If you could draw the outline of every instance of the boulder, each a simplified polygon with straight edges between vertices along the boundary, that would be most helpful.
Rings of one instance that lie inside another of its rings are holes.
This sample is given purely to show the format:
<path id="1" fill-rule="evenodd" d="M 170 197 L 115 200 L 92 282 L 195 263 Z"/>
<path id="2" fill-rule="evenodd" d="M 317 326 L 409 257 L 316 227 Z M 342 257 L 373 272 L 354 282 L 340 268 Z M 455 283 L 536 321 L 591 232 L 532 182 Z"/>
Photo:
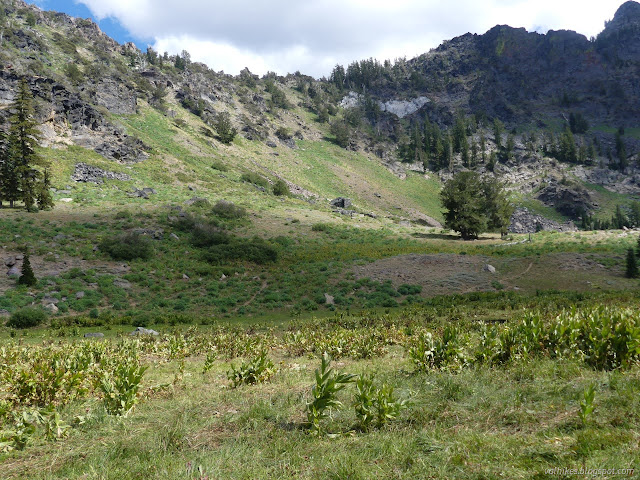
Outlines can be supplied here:
<path id="1" fill-rule="evenodd" d="M 149 199 L 149 196 L 157 193 L 155 189 L 148 187 L 146 187 L 142 189 L 134 189 L 129 195 L 130 197 L 139 198 Z"/>
<path id="2" fill-rule="evenodd" d="M 50 303 L 46 305 L 43 308 L 52 314 L 54 314 L 58 313 L 59 310 L 57 306 L 53 303 Z"/>
<path id="3" fill-rule="evenodd" d="M 130 282 L 126 280 L 122 279 L 116 279 L 113 281 L 113 285 L 120 288 L 126 289 L 130 289 L 132 286 Z"/>
<path id="4" fill-rule="evenodd" d="M 496 268 L 493 266 L 489 264 L 486 264 L 484 267 L 484 271 L 486 271 L 492 274 L 495 274 L 496 272 Z"/>
<path id="5" fill-rule="evenodd" d="M 104 334 L 100 332 L 90 332 L 84 334 L 84 338 L 103 338 L 104 336 Z"/>
<path id="6" fill-rule="evenodd" d="M 7 273 L 7 276 L 12 277 L 16 277 L 20 276 L 20 269 L 15 266 L 15 265 L 11 267 Z"/>
<path id="7" fill-rule="evenodd" d="M 325 299 L 325 303 L 328 305 L 335 305 L 334 297 L 330 295 L 327 293 L 324 294 Z"/>
<path id="8" fill-rule="evenodd" d="M 137 327 L 134 331 L 130 333 L 130 336 L 145 335 L 152 335 L 156 336 L 160 333 L 156 331 L 151 329 L 147 329 L 142 327 Z"/>
<path id="9" fill-rule="evenodd" d="M 330 202 L 330 205 L 340 208 L 345 209 L 349 208 L 352 204 L 351 199 L 343 197 L 338 197 Z"/>
<path id="10" fill-rule="evenodd" d="M 84 291 L 80 291 L 76 293 L 75 296 L 76 299 L 81 299 L 85 297 L 85 293 Z"/>
<path id="11" fill-rule="evenodd" d="M 60 301 L 60 299 L 53 297 L 51 297 L 47 295 L 48 296 L 43 297 L 42 302 L 43 305 L 47 305 L 52 304 L 57 305 Z"/>

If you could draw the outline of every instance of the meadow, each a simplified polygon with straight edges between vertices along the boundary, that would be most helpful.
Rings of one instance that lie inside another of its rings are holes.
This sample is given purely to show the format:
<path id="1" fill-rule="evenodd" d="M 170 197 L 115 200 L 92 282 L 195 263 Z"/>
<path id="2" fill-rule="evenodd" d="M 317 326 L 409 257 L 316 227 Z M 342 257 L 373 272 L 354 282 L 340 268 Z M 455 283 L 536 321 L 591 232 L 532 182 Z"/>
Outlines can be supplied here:
<path id="1" fill-rule="evenodd" d="M 635 293 L 589 295 L 558 293 L 534 296 L 500 292 L 433 298 L 429 304 L 386 312 L 337 313 L 325 318 L 303 317 L 279 322 L 233 321 L 213 326 L 162 326 L 159 335 L 129 337 L 130 328 L 116 327 L 102 339 L 85 339 L 80 336 L 96 328 L 79 327 L 63 336 L 43 327 L 4 343 L 1 353 L 2 401 L 1 464 L 4 478 L 81 478 L 85 479 L 184 478 L 558 478 L 546 472 L 552 468 L 632 469 L 638 465 L 640 321 Z"/>

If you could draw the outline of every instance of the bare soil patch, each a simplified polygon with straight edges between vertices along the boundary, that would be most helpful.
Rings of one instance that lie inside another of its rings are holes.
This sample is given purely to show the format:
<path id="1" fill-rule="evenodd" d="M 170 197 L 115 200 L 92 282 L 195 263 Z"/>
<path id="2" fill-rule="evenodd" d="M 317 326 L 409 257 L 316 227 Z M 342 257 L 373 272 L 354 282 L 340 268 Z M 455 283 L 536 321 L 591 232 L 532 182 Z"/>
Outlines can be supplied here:
<path id="1" fill-rule="evenodd" d="M 357 279 L 366 278 L 380 282 L 390 280 L 395 288 L 403 284 L 422 285 L 422 296 L 431 296 L 494 290 L 501 285 L 505 289 L 531 291 L 538 289 L 582 290 L 611 287 L 625 281 L 619 268 L 607 266 L 591 255 L 580 253 L 561 253 L 531 258 L 509 257 L 495 257 L 453 254 L 442 254 L 420 255 L 416 254 L 402 255 L 379 260 L 366 265 L 355 266 L 352 270 Z M 496 267 L 495 274 L 484 269 L 487 264 Z"/>

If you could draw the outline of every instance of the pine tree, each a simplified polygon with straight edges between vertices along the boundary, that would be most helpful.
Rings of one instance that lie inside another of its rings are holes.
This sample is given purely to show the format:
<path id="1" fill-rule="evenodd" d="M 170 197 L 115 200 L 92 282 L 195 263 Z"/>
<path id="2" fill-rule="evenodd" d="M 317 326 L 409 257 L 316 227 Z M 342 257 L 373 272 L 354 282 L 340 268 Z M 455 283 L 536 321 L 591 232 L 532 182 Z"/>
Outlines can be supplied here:
<path id="1" fill-rule="evenodd" d="M 32 211 L 34 207 L 42 179 L 42 174 L 36 167 L 46 167 L 47 163 L 36 152 L 38 138 L 37 123 L 34 118 L 33 99 L 31 91 L 26 81 L 23 77 L 20 82 L 16 98 L 11 107 L 13 111 L 10 121 L 9 155 L 12 166 L 19 180 L 19 197 L 24 203 L 27 210 Z M 9 173 L 9 178 L 13 178 L 13 172 Z M 11 189 L 15 191 L 15 187 L 13 184 Z"/>
<path id="2" fill-rule="evenodd" d="M 21 271 L 21 275 L 18 280 L 18 285 L 34 286 L 38 283 L 30 264 L 29 254 L 25 253 L 22 267 Z"/>
<path id="3" fill-rule="evenodd" d="M 636 252 L 638 257 L 640 257 L 640 237 L 639 235 L 638 240 L 636 248 Z"/>
<path id="4" fill-rule="evenodd" d="M 4 170 L 5 166 L 9 159 L 8 154 L 7 135 L 0 129 L 0 208 L 2 208 L 2 204 L 5 199 L 4 189 L 5 190 L 4 183 L 5 185 Z"/>
<path id="5" fill-rule="evenodd" d="M 628 166 L 628 162 L 626 154 L 626 146 L 621 134 L 620 129 L 619 129 L 615 137 L 616 147 L 616 151 L 618 159 L 618 166 L 617 164 L 619 170 L 624 170 Z"/>
<path id="6" fill-rule="evenodd" d="M 5 147 L 2 153 L 3 157 L 0 163 L 0 201 L 8 201 L 11 208 L 13 208 L 15 201 L 19 200 L 20 196 L 20 181 L 14 160 L 13 155 L 11 155 L 12 147 L 7 136 L 6 140 Z"/>
<path id="7" fill-rule="evenodd" d="M 502 134 L 504 130 L 504 126 L 500 120 L 495 118 L 493 126 L 494 140 L 497 150 L 501 150 L 502 146 Z"/>
<path id="8" fill-rule="evenodd" d="M 476 166 L 478 158 L 478 146 L 475 140 L 476 139 L 473 139 L 471 145 L 471 166 L 472 168 Z"/>
<path id="9" fill-rule="evenodd" d="M 231 144 L 237 133 L 237 129 L 233 125 L 229 113 L 225 112 L 221 112 L 217 117 L 214 126 L 222 143 L 227 144 Z"/>
<path id="10" fill-rule="evenodd" d="M 465 171 L 458 173 L 445 183 L 440 195 L 444 209 L 445 225 L 449 228 L 458 231 L 464 240 L 477 238 L 480 233 L 487 231 L 499 231 L 504 235 L 514 208 L 510 203 L 504 185 L 493 178 L 482 178 L 477 172 Z"/>
<path id="11" fill-rule="evenodd" d="M 37 202 L 39 210 L 44 210 L 52 208 L 54 205 L 54 203 L 49 190 L 51 186 L 50 175 L 49 171 L 46 167 L 43 173 L 42 180 L 38 187 L 37 196 Z"/>
<path id="12" fill-rule="evenodd" d="M 470 165 L 470 161 L 469 146 L 466 138 L 465 136 L 462 140 L 461 147 L 461 159 L 464 166 L 468 168 L 472 165 Z"/>
<path id="13" fill-rule="evenodd" d="M 638 278 L 640 275 L 636 255 L 633 248 L 629 248 L 627 253 L 626 270 L 626 278 Z"/>

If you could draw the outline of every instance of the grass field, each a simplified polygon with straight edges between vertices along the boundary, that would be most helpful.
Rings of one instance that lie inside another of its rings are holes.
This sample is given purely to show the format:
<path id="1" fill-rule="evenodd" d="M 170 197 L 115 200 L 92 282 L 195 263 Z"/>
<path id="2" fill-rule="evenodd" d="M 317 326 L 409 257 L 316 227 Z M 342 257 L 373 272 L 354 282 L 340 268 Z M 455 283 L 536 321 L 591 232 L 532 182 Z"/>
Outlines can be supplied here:
<path id="1" fill-rule="evenodd" d="M 5 450 L 14 417 L 11 411 L 38 411 L 38 401 L 48 393 L 13 388 L 34 372 L 39 356 L 77 361 L 91 351 L 94 363 L 77 370 L 82 377 L 74 388 L 64 377 L 57 392 L 48 392 L 50 402 L 58 405 L 59 418 L 45 412 L 43 421 L 27 436 L 26 445 L 0 456 L 4 478 L 81 478 L 85 479 L 208 478 L 557 478 L 545 471 L 555 468 L 630 469 L 638 468 L 639 388 L 638 351 L 629 353 L 629 361 L 613 369 L 594 366 L 588 344 L 567 352 L 552 346 L 551 337 L 538 336 L 545 346 L 526 351 L 522 344 L 486 343 L 483 331 L 495 329 L 503 340 L 517 330 L 528 336 L 533 330 L 520 327 L 527 318 L 539 318 L 548 326 L 557 318 L 586 318 L 590 315 L 622 315 L 619 320 L 638 326 L 637 310 L 624 310 L 637 304 L 637 295 L 619 294 L 593 297 L 557 294 L 529 298 L 512 294 L 481 295 L 435 299 L 432 305 L 386 314 L 373 312 L 329 318 L 292 320 L 276 326 L 262 325 L 165 329 L 159 338 L 130 340 L 113 331 L 103 342 L 48 336 L 47 331 L 5 345 L 1 372 L 8 388 L 3 391 Z M 336 395 L 344 408 L 334 408 L 322 422 L 319 436 L 307 427 L 307 406 L 312 399 L 311 387 L 322 349 L 333 353 L 335 369 L 359 375 L 374 374 L 374 385 L 393 387 L 389 402 L 407 401 L 380 426 L 363 427 L 362 418 L 354 410 L 356 387 L 351 383 Z M 109 415 L 99 382 L 118 375 L 118 363 L 146 366 L 133 409 L 125 416 Z M 227 373 L 253 358 L 263 350 L 273 362 L 272 375 L 266 382 L 233 387 Z M 416 343 L 427 332 L 442 340 L 451 326 L 459 330 L 457 340 L 433 349 L 434 358 L 416 355 Z M 21 357 L 23 380 L 6 368 Z M 599 314 L 591 306 L 606 303 L 619 305 Z M 426 358 L 442 359 L 442 363 L 420 363 Z M 566 307 L 577 308 L 572 314 L 560 313 Z M 111 352 L 100 361 L 100 352 Z"/>

